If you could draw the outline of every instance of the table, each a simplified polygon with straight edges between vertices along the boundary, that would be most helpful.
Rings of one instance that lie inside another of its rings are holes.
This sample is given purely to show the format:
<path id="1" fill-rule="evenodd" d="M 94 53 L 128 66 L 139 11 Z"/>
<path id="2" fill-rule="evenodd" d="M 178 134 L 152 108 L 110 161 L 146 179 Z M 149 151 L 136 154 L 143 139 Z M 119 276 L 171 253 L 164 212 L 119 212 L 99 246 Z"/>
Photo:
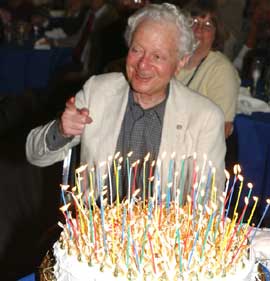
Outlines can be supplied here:
<path id="1" fill-rule="evenodd" d="M 33 273 L 31 274 L 30 274 L 18 280 L 19 281 L 35 281 L 35 274 Z"/>
<path id="2" fill-rule="evenodd" d="M 234 124 L 235 128 L 235 133 L 237 140 L 237 159 L 242 169 L 242 173 L 245 179 L 245 183 L 250 182 L 254 185 L 252 193 L 253 196 L 258 196 L 260 201 L 257 209 L 259 216 L 262 214 L 266 204 L 265 200 L 270 197 L 270 113 L 255 112 L 251 116 L 240 114 L 236 116 Z M 269 211 L 266 218 L 270 218 L 270 213 Z"/>
<path id="3" fill-rule="evenodd" d="M 71 61 L 71 49 L 67 48 L 52 48 L 48 50 L 36 50 L 31 47 L 11 46 L 0 46 L 0 94 L 12 94 L 19 95 L 23 93 L 25 89 L 42 88 L 46 87 L 50 78 L 57 68 Z"/>

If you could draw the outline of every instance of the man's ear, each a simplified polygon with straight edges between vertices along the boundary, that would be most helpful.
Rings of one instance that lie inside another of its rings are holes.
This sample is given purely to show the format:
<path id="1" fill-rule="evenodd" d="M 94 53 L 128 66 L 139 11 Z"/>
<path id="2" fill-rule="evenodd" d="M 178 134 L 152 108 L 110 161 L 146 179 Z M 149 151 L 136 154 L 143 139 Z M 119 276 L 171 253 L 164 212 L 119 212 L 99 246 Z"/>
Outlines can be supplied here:
<path id="1" fill-rule="evenodd" d="M 179 73 L 180 70 L 185 67 L 185 66 L 188 62 L 191 56 L 192 55 L 186 55 L 184 56 L 180 59 L 179 59 L 176 70 L 175 74 Z"/>

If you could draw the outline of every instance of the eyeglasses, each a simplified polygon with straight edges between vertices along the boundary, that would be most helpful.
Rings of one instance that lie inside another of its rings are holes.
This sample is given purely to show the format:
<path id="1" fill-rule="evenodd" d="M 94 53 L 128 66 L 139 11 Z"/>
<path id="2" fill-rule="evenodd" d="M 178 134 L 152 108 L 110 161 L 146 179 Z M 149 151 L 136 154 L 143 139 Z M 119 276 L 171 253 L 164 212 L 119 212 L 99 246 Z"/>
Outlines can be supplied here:
<path id="1" fill-rule="evenodd" d="M 192 28 L 200 28 L 204 31 L 209 32 L 213 31 L 215 28 L 214 24 L 212 24 L 214 23 L 208 20 L 206 21 L 199 20 L 198 18 L 193 18 L 192 21 Z"/>

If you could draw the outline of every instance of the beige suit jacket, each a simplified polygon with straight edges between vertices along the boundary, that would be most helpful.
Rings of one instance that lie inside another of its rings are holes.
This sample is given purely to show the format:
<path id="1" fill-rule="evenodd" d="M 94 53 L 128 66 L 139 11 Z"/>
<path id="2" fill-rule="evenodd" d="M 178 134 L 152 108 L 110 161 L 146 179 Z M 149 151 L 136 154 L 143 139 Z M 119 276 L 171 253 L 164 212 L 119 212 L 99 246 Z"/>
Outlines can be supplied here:
<path id="1" fill-rule="evenodd" d="M 69 143 L 62 148 L 56 151 L 50 151 L 46 145 L 45 137 L 47 132 L 53 121 L 43 126 L 36 128 L 29 133 L 26 145 L 26 152 L 28 160 L 34 165 L 43 166 L 47 166 L 59 161 L 63 160 L 69 148 L 81 142 L 81 162 L 86 163 L 91 167 L 100 163 L 115 153 L 117 141 L 128 100 L 129 85 L 124 76 L 119 73 L 112 73 L 96 76 L 92 76 L 85 84 L 83 88 L 76 96 L 76 104 L 78 108 L 88 108 L 93 122 L 85 127 L 84 132 L 81 137 L 76 137 Z M 180 169 L 180 164 L 183 154 L 188 159 L 192 158 L 195 151 L 197 154 L 197 164 L 202 167 L 204 153 L 217 169 L 216 178 L 218 182 L 220 191 L 223 190 L 224 176 L 224 159 L 226 150 L 224 132 L 224 117 L 222 112 L 216 105 L 206 98 L 192 91 L 183 85 L 178 80 L 173 79 L 170 83 L 169 94 L 166 104 L 161 141 L 159 153 L 159 157 L 162 161 L 161 170 L 162 175 L 168 174 L 168 166 L 172 153 L 176 153 L 174 160 L 177 170 Z M 162 157 L 165 151 L 168 157 Z"/>

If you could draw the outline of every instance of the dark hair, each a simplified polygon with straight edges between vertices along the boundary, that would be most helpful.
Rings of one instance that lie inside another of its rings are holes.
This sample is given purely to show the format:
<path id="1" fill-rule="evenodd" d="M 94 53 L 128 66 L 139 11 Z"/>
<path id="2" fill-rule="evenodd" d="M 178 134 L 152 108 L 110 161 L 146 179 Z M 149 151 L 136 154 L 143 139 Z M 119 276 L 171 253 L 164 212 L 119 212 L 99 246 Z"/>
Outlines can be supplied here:
<path id="1" fill-rule="evenodd" d="M 184 8 L 190 15 L 192 17 L 205 17 L 209 15 L 214 25 L 216 30 L 215 33 L 215 38 L 212 45 L 212 50 L 217 51 L 215 50 L 223 51 L 224 47 L 224 44 L 226 35 L 223 22 L 220 14 L 217 8 L 215 1 L 199 0 L 189 2 Z"/>

